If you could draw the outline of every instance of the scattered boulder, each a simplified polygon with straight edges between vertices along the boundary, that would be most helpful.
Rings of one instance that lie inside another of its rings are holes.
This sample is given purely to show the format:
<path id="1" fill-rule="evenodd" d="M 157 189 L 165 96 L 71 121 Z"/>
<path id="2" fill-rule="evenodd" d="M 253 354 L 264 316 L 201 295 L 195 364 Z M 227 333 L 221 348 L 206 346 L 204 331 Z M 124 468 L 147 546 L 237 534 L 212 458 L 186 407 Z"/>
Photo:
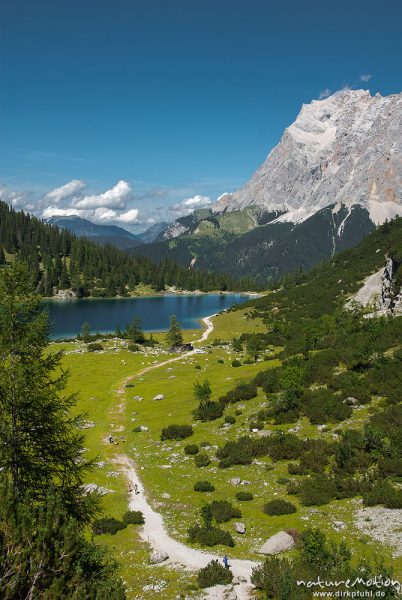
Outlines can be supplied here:
<path id="1" fill-rule="evenodd" d="M 93 483 L 88 483 L 90 484 L 84 484 L 82 487 L 85 495 L 88 495 L 96 492 L 98 494 L 102 496 L 110 493 L 114 493 L 115 491 L 116 490 L 111 490 L 97 485 Z"/>
<path id="2" fill-rule="evenodd" d="M 342 521 L 333 521 L 333 528 L 337 531 L 344 529 L 346 526 L 346 524 Z"/>
<path id="3" fill-rule="evenodd" d="M 161 495 L 162 498 L 167 499 L 171 498 L 171 495 L 169 493 L 165 492 L 164 491 Z"/>
<path id="4" fill-rule="evenodd" d="M 293 537 L 284 531 L 280 531 L 272 536 L 263 544 L 258 552 L 265 555 L 276 554 L 285 551 L 289 550 L 295 544 Z"/>
<path id="5" fill-rule="evenodd" d="M 157 400 L 162 400 L 166 397 L 163 394 L 159 394 L 157 395 L 152 399 Z"/>
<path id="6" fill-rule="evenodd" d="M 149 431 L 148 427 L 143 425 L 142 425 L 139 427 L 140 431 L 144 431 L 145 432 Z"/>
<path id="7" fill-rule="evenodd" d="M 169 556 L 166 552 L 162 552 L 155 550 L 150 553 L 150 555 L 149 559 L 151 564 L 159 564 L 165 561 L 169 558 Z"/>
<path id="8" fill-rule="evenodd" d="M 235 522 L 234 525 L 234 527 L 237 533 L 241 534 L 245 534 L 246 530 L 245 524 L 241 522 Z"/>
<path id="9" fill-rule="evenodd" d="M 230 478 L 229 483 L 231 483 L 233 485 L 240 485 L 241 481 L 242 480 L 238 477 L 236 477 L 231 479 Z"/>

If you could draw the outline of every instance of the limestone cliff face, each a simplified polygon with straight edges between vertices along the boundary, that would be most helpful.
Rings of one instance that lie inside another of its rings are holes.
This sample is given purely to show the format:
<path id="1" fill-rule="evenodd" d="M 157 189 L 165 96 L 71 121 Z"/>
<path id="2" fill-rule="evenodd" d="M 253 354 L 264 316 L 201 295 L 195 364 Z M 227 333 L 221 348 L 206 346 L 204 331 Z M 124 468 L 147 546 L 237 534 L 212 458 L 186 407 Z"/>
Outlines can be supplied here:
<path id="1" fill-rule="evenodd" d="M 394 259 L 388 258 L 385 266 L 375 273 L 366 278 L 363 285 L 352 300 L 365 307 L 372 307 L 375 311 L 367 316 L 393 315 L 395 316 L 402 315 L 402 289 L 396 289 L 396 278 L 398 269 L 400 266 Z"/>
<path id="2" fill-rule="evenodd" d="M 367 210 L 373 223 L 377 224 L 402 213 L 402 93 L 383 97 L 378 94 L 372 97 L 368 91 L 358 90 L 348 90 L 334 94 L 325 100 L 315 101 L 303 106 L 295 122 L 286 129 L 280 142 L 270 153 L 265 161 L 245 186 L 235 194 L 224 194 L 213 207 L 216 212 L 239 210 L 251 206 L 258 206 L 270 212 L 274 210 L 284 212 L 277 221 L 302 222 L 322 208 L 332 205 L 351 207 L 358 204 Z"/>

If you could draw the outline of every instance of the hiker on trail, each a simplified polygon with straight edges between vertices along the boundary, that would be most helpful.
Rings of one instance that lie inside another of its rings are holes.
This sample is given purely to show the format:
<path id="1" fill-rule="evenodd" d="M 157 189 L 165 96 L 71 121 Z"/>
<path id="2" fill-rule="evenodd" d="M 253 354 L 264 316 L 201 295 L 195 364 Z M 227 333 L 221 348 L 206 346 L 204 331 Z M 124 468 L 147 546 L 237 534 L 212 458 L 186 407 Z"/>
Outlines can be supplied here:
<path id="1" fill-rule="evenodd" d="M 108 439 L 109 443 L 113 443 L 113 438 L 111 434 L 109 434 Z"/>
<path id="2" fill-rule="evenodd" d="M 227 557 L 226 554 L 223 558 L 224 567 L 227 569 L 229 568 L 229 562 Z"/>
<path id="3" fill-rule="evenodd" d="M 136 484 L 134 484 L 134 490 L 136 495 L 140 493 L 138 489 L 138 485 Z"/>

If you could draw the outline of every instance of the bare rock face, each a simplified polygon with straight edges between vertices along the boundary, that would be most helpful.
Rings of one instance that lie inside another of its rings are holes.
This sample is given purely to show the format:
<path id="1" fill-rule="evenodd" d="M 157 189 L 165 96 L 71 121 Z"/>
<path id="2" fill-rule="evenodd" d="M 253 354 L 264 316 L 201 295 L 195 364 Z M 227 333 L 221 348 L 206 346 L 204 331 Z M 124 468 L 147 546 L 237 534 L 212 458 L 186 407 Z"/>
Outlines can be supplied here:
<path id="1" fill-rule="evenodd" d="M 295 543 L 293 538 L 289 534 L 284 531 L 280 531 L 274 535 L 269 538 L 260 548 L 259 553 L 267 555 L 274 554 L 289 550 Z"/>
<path id="2" fill-rule="evenodd" d="M 214 206 L 214 212 L 241 210 L 253 206 L 278 214 L 277 221 L 298 223 L 305 220 L 321 209 L 332 205 L 361 206 L 367 209 L 374 224 L 380 223 L 401 213 L 402 201 L 402 94 L 395 94 L 383 97 L 379 94 L 371 96 L 368 90 L 345 90 L 337 93 L 323 100 L 315 100 L 303 106 L 295 122 L 286 129 L 280 142 L 270 153 L 265 161 L 245 186 L 236 193 L 223 195 Z"/>

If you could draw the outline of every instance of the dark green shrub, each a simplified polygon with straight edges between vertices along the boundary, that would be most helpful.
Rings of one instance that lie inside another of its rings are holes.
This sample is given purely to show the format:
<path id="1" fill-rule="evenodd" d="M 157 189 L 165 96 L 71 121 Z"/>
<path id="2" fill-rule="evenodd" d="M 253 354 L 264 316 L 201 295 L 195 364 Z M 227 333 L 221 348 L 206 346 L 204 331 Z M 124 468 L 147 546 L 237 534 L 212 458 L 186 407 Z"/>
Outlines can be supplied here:
<path id="1" fill-rule="evenodd" d="M 280 485 L 285 485 L 289 483 L 290 481 L 290 479 L 282 476 L 277 479 L 277 483 Z"/>
<path id="2" fill-rule="evenodd" d="M 236 421 L 235 417 L 231 415 L 226 415 L 224 421 L 226 422 L 224 423 L 234 424 Z"/>
<path id="3" fill-rule="evenodd" d="M 224 364 L 224 360 L 222 359 L 218 359 L 217 363 L 222 364 Z"/>
<path id="4" fill-rule="evenodd" d="M 402 508 L 402 490 L 394 488 L 387 480 L 383 482 L 376 482 L 370 491 L 363 494 L 363 501 L 366 506 L 373 506 L 379 504 L 383 505 L 387 508 L 394 509 L 398 509 Z"/>
<path id="5" fill-rule="evenodd" d="M 195 456 L 195 465 L 198 467 L 204 467 L 208 466 L 211 462 L 210 458 L 209 457 L 206 453 L 202 452 Z"/>
<path id="6" fill-rule="evenodd" d="M 128 343 L 127 350 L 129 350 L 131 352 L 139 352 L 141 349 L 139 345 L 134 343 L 130 343 L 129 345 Z"/>
<path id="7" fill-rule="evenodd" d="M 241 362 L 239 360 L 235 359 L 236 360 L 233 360 L 231 364 L 233 368 L 234 367 L 239 367 L 241 366 Z"/>
<path id="8" fill-rule="evenodd" d="M 142 512 L 140 511 L 128 511 L 123 514 L 123 519 L 122 517 L 123 522 L 127 525 L 130 524 L 141 525 L 145 523 L 145 520 Z"/>
<path id="9" fill-rule="evenodd" d="M 226 568 L 220 564 L 217 560 L 212 560 L 207 566 L 199 571 L 197 575 L 197 583 L 200 588 L 204 588 L 211 587 L 217 585 L 226 585 L 232 583 L 233 575 L 231 570 Z"/>
<path id="10" fill-rule="evenodd" d="M 180 425 L 172 424 L 162 429 L 161 438 L 162 441 L 169 439 L 178 440 L 187 438 L 193 435 L 193 429 L 191 425 Z"/>
<path id="11" fill-rule="evenodd" d="M 203 546 L 207 546 L 211 547 L 217 545 L 224 545 L 230 547 L 234 547 L 234 541 L 230 533 L 215 527 L 210 526 L 206 527 L 203 527 L 198 524 L 188 529 L 189 541 L 192 543 L 198 543 Z"/>
<path id="12" fill-rule="evenodd" d="M 196 364 L 194 368 L 198 370 L 201 370 L 202 367 L 200 366 L 202 365 Z"/>
<path id="13" fill-rule="evenodd" d="M 282 499 L 275 499 L 265 504 L 263 509 L 265 513 L 272 516 L 277 515 L 282 515 L 291 514 L 297 512 L 296 506 L 290 502 Z"/>
<path id="14" fill-rule="evenodd" d="M 93 531 L 94 535 L 108 534 L 115 535 L 119 531 L 126 528 L 127 524 L 112 517 L 104 517 L 94 521 L 93 526 Z"/>
<path id="15" fill-rule="evenodd" d="M 210 482 L 206 481 L 199 481 L 194 484 L 194 491 L 203 492 L 211 492 L 215 491 L 215 488 Z"/>
<path id="16" fill-rule="evenodd" d="M 185 445 L 184 450 L 185 454 L 190 455 L 194 455 L 198 454 L 199 450 L 199 449 L 198 445 L 195 444 Z"/>
<path id="17" fill-rule="evenodd" d="M 102 344 L 97 342 L 92 342 L 87 345 L 87 350 L 90 352 L 102 351 L 104 348 Z"/>
<path id="18" fill-rule="evenodd" d="M 241 491 L 237 493 L 236 494 L 236 499 L 239 501 L 249 501 L 253 500 L 253 494 L 249 492 Z"/>
<path id="19" fill-rule="evenodd" d="M 303 409 L 303 411 L 309 419 L 312 424 L 320 424 L 330 422 L 342 421 L 350 417 L 353 411 L 351 407 L 343 402 L 341 397 L 333 395 L 330 391 L 325 388 L 320 388 L 313 391 L 309 390 L 305 392 L 301 400 Z"/>
<path id="20" fill-rule="evenodd" d="M 214 501 L 209 504 L 213 516 L 215 520 L 219 523 L 226 522 L 233 518 L 241 518 L 241 511 L 237 507 L 233 506 L 230 502 L 226 501 Z"/>
<path id="21" fill-rule="evenodd" d="M 333 479 L 322 475 L 317 475 L 305 479 L 300 485 L 298 493 L 302 504 L 306 506 L 317 505 L 322 505 L 328 503 L 337 496 L 337 490 L 335 482 Z"/>
<path id="22" fill-rule="evenodd" d="M 195 418 L 205 422 L 206 421 L 211 421 L 221 417 L 223 414 L 225 406 L 221 401 L 209 401 L 204 404 L 200 405 L 193 413 Z"/>

